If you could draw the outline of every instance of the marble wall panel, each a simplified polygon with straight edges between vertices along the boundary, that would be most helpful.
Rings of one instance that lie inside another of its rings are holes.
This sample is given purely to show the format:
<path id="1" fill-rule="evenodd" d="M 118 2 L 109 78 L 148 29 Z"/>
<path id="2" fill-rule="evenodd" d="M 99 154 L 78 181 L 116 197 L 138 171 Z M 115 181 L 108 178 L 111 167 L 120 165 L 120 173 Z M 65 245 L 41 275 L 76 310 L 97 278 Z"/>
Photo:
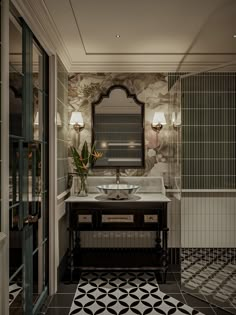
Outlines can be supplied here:
<path id="1" fill-rule="evenodd" d="M 131 92 L 135 94 L 140 101 L 145 103 L 145 169 L 139 170 L 124 170 L 121 175 L 132 176 L 163 176 L 165 181 L 165 185 L 170 187 L 171 183 L 169 176 L 169 161 L 173 159 L 176 155 L 176 145 L 171 146 L 169 139 L 176 134 L 171 125 L 171 114 L 169 108 L 170 96 L 168 92 L 168 78 L 166 73 L 88 73 L 82 74 L 74 73 L 69 75 L 68 105 L 69 107 L 69 120 L 72 111 L 81 111 L 85 122 L 85 127 L 78 138 L 74 129 L 70 125 L 68 137 L 68 147 L 72 146 L 77 136 L 78 147 L 80 150 L 85 140 L 90 144 L 91 142 L 91 103 L 97 99 L 101 93 L 106 91 L 111 85 L 120 84 L 126 86 Z M 167 124 L 162 129 L 160 133 L 153 132 L 151 125 L 154 114 L 157 110 L 165 113 Z M 94 175 L 113 175 L 115 170 L 99 170 L 92 173 Z M 71 164 L 71 159 L 69 159 L 69 170 L 73 173 L 73 168 Z"/>

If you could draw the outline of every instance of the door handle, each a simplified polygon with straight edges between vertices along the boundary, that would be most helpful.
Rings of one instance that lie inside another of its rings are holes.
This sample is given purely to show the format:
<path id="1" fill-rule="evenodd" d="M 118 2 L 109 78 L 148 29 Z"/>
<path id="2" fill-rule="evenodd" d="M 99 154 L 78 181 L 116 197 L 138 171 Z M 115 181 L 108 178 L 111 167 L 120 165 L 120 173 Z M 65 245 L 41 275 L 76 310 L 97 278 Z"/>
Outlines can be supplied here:
<path id="1" fill-rule="evenodd" d="M 39 218 L 37 213 L 36 215 L 28 215 L 24 221 L 25 226 L 27 224 L 33 224 L 37 222 L 38 222 Z"/>

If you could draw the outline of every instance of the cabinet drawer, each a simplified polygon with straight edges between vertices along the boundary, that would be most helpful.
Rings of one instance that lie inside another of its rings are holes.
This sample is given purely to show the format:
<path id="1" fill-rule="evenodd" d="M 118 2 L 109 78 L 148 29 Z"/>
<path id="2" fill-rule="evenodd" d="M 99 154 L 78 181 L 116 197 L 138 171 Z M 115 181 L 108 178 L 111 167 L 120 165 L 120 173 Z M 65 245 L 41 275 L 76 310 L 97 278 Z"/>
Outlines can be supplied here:
<path id="1" fill-rule="evenodd" d="M 134 215 L 130 215 L 123 214 L 117 215 L 109 214 L 105 214 L 107 215 L 102 215 L 102 223 L 133 223 L 134 221 Z"/>
<path id="2" fill-rule="evenodd" d="M 92 215 L 90 214 L 82 214 L 78 215 L 78 223 L 92 223 Z"/>
<path id="3" fill-rule="evenodd" d="M 149 214 L 151 215 L 146 214 L 148 215 L 144 215 L 144 223 L 157 223 L 158 221 L 158 215 L 154 214 Z"/>

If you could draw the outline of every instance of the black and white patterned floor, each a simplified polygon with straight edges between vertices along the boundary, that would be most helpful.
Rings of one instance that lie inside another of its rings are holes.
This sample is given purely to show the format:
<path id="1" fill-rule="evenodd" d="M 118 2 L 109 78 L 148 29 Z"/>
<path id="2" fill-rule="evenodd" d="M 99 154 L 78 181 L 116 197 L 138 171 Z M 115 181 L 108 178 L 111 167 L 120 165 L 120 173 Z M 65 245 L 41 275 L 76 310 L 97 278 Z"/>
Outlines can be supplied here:
<path id="1" fill-rule="evenodd" d="M 138 272 L 92 272 L 84 273 L 81 274 L 80 280 L 73 300 L 69 315 L 86 315 L 84 314 L 96 315 L 100 314 L 105 315 L 124 315 L 122 314 L 130 315 L 134 314 L 138 315 L 157 314 L 169 315 L 174 314 L 198 315 L 203 314 L 160 291 L 158 284 L 155 277 L 155 274 L 151 272 L 142 273 Z"/>

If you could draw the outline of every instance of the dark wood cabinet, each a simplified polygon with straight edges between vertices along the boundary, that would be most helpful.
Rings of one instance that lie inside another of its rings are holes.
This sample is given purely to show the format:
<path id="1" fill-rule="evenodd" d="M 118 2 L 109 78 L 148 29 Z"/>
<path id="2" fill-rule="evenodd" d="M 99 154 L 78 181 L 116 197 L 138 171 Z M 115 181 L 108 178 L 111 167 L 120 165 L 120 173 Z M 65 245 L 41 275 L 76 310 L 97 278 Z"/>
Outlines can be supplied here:
<path id="1" fill-rule="evenodd" d="M 167 202 L 148 202 L 112 201 L 102 202 L 67 202 L 67 209 L 69 217 L 69 235 L 70 239 L 69 258 L 69 267 L 72 279 L 74 270 L 112 269 L 151 270 L 160 273 L 163 283 L 166 279 L 166 273 L 168 268 L 167 241 L 167 235 L 168 231 L 167 222 Z M 80 236 L 80 231 L 155 231 L 156 235 L 155 242 L 155 247 L 151 248 L 117 248 L 87 248 L 81 247 Z"/>

